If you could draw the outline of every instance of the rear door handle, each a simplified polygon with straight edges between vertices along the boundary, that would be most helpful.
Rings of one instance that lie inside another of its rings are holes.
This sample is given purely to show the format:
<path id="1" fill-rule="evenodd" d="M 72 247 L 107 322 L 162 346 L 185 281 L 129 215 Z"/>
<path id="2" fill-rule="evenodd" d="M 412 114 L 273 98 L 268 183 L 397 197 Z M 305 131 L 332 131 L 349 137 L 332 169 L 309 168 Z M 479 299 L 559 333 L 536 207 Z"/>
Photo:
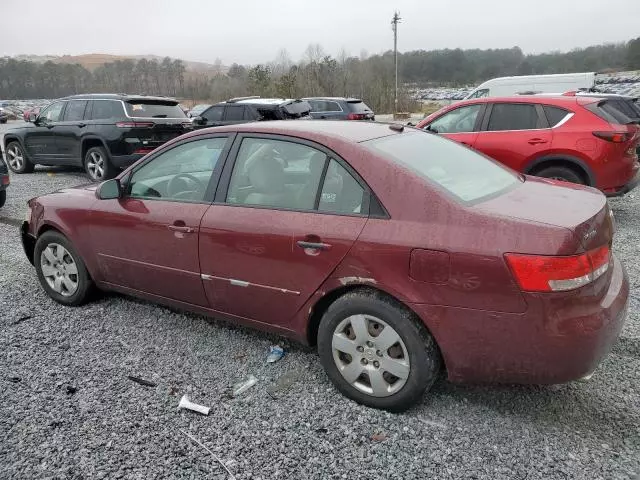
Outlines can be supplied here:
<path id="1" fill-rule="evenodd" d="M 80 123 L 76 125 L 80 128 L 83 128 L 87 125 L 83 123 Z"/>
<path id="2" fill-rule="evenodd" d="M 185 225 L 177 225 L 173 224 L 175 225 L 169 225 L 167 226 L 169 230 L 182 233 L 193 233 L 194 229 Z"/>
<path id="3" fill-rule="evenodd" d="M 297 245 L 302 248 L 309 249 L 324 250 L 328 250 L 332 247 L 330 246 L 332 245 L 324 243 L 320 242 L 312 242 L 300 240 L 298 242 L 297 240 Z"/>
<path id="4" fill-rule="evenodd" d="M 542 139 L 538 138 L 533 138 L 528 141 L 528 143 L 532 145 L 541 144 L 547 143 L 547 140 Z"/>

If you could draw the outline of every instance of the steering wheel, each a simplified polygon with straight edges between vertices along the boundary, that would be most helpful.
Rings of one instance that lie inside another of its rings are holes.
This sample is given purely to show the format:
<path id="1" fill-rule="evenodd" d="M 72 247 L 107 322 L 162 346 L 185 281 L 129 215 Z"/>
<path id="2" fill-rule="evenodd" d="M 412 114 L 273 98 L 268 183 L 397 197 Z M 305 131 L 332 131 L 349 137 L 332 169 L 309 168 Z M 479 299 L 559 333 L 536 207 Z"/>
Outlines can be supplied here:
<path id="1" fill-rule="evenodd" d="M 173 198 L 182 198 L 194 193 L 204 193 L 205 188 L 199 179 L 192 175 L 187 173 L 179 173 L 170 180 L 167 185 L 167 196 Z M 180 185 L 179 180 L 183 180 L 183 183 L 187 183 L 187 188 L 189 188 L 189 181 L 196 185 L 194 190 L 184 190 L 182 185 Z"/>

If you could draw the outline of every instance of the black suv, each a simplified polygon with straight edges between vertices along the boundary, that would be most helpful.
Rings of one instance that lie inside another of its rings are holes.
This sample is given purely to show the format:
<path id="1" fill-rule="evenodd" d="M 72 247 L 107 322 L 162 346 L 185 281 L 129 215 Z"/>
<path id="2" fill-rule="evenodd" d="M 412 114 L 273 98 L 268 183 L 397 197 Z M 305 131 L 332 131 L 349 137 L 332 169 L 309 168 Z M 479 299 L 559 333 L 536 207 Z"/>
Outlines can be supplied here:
<path id="1" fill-rule="evenodd" d="M 10 183 L 10 180 L 7 167 L 3 159 L 0 151 L 0 208 L 5 205 L 7 193 L 6 190 Z"/>
<path id="2" fill-rule="evenodd" d="M 361 99 L 340 97 L 312 97 L 308 98 L 304 98 L 311 106 L 310 116 L 315 119 L 342 120 L 375 120 L 375 114 Z"/>
<path id="3" fill-rule="evenodd" d="M 64 165 L 83 166 L 92 180 L 101 181 L 115 176 L 120 169 L 127 167 L 146 154 L 168 141 L 192 129 L 192 125 L 174 98 L 119 94 L 89 94 L 66 97 L 53 102 L 37 114 L 30 114 L 29 123 L 10 130 L 5 134 L 4 143 L 8 167 L 15 173 L 31 173 L 36 165 Z"/>
<path id="4" fill-rule="evenodd" d="M 255 97 L 239 97 L 213 105 L 192 119 L 195 128 L 202 128 L 250 122 L 254 121 L 277 120 L 309 118 L 310 106 L 307 101 L 292 99 L 274 99 Z"/>

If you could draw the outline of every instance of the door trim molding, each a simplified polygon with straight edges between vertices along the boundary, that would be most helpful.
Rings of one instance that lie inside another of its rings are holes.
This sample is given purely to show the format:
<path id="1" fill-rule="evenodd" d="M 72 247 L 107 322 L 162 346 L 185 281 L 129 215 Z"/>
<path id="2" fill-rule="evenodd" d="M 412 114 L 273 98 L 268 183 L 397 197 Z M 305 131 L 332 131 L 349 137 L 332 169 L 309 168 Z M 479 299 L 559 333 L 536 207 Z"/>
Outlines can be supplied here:
<path id="1" fill-rule="evenodd" d="M 207 281 L 218 280 L 228 282 L 233 286 L 243 287 L 244 288 L 252 286 L 253 287 L 257 287 L 288 294 L 298 295 L 302 292 L 289 290 L 288 289 L 265 285 L 254 283 L 249 282 L 237 279 L 234 279 L 205 274 L 201 274 L 201 279 Z"/>

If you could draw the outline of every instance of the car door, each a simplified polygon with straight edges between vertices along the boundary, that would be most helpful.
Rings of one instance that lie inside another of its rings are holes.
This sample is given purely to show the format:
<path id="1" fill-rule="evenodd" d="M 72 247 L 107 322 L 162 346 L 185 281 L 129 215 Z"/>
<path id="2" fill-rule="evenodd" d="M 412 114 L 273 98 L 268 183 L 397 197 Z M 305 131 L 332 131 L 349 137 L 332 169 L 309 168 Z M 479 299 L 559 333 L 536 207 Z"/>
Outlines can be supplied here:
<path id="1" fill-rule="evenodd" d="M 123 179 L 124 194 L 120 199 L 98 201 L 92 218 L 91 237 L 102 277 L 110 284 L 198 306 L 208 306 L 201 279 L 198 252 L 198 234 L 201 220 L 213 199 L 213 192 L 231 136 L 221 134 L 190 138 L 158 153 L 137 167 Z"/>
<path id="2" fill-rule="evenodd" d="M 225 106 L 223 121 L 222 123 L 225 125 L 231 125 L 246 122 L 245 117 L 245 105 L 230 104 Z"/>
<path id="3" fill-rule="evenodd" d="M 200 230 L 200 261 L 205 289 L 211 308 L 222 313 L 286 328 L 289 321 L 343 259 L 361 232 L 367 220 L 369 193 L 342 160 L 334 159 L 324 147 L 288 137 L 246 134 L 237 138 L 224 171 L 214 204 L 204 215 Z M 291 169 L 307 174 L 289 176 Z"/>
<path id="4" fill-rule="evenodd" d="M 193 124 L 197 128 L 219 126 L 223 124 L 222 120 L 224 113 L 224 105 L 214 105 L 203 112 L 200 116 L 202 119 L 201 123 Z"/>
<path id="5" fill-rule="evenodd" d="M 477 104 L 465 105 L 446 112 L 432 121 L 423 128 L 434 133 L 440 134 L 467 146 L 474 148 L 485 107 L 481 102 Z"/>
<path id="6" fill-rule="evenodd" d="M 85 113 L 88 102 L 87 100 L 72 100 L 68 101 L 61 121 L 56 125 L 55 132 L 55 138 L 60 159 L 60 163 L 81 166 L 83 162 L 81 156 L 81 143 L 82 137 L 87 131 L 87 124 L 85 120 Z"/>
<path id="7" fill-rule="evenodd" d="M 41 111 L 34 123 L 32 128 L 26 129 L 24 140 L 26 152 L 29 157 L 37 163 L 50 164 L 54 165 L 59 163 L 59 154 L 56 141 L 57 127 L 62 116 L 64 108 L 65 102 L 54 102 Z"/>
<path id="8" fill-rule="evenodd" d="M 541 106 L 536 104 L 496 102 L 489 105 L 482 126 L 481 130 L 476 139 L 475 148 L 481 152 L 502 163 L 521 172 L 530 161 L 543 154 L 548 150 L 552 142 L 552 134 Z"/>

